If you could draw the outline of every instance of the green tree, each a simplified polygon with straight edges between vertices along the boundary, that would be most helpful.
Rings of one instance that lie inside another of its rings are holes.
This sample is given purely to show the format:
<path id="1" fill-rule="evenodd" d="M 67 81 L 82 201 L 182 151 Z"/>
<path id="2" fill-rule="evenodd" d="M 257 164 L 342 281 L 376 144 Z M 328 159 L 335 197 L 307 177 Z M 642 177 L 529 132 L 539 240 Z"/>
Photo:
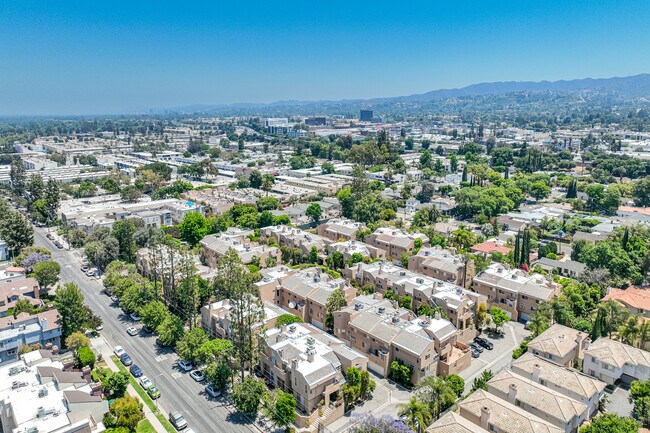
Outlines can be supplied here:
<path id="1" fill-rule="evenodd" d="M 499 307 L 494 306 L 490 308 L 490 313 L 493 322 L 496 328 L 500 328 L 502 326 L 508 321 L 509 321 L 509 317 L 505 311 Z"/>
<path id="2" fill-rule="evenodd" d="M 311 203 L 306 210 L 306 215 L 314 222 L 315 222 L 319 221 L 322 215 L 322 210 L 320 204 L 316 203 Z"/>
<path id="3" fill-rule="evenodd" d="M 140 312 L 144 325 L 154 330 L 155 330 L 163 323 L 170 313 L 168 309 L 164 303 L 158 300 L 155 300 L 150 302 L 143 306 Z"/>
<path id="4" fill-rule="evenodd" d="M 207 381 L 214 387 L 219 391 L 223 392 L 227 389 L 232 377 L 233 373 L 227 362 L 223 361 L 209 363 L 204 371 Z"/>
<path id="5" fill-rule="evenodd" d="M 208 335 L 202 328 L 194 327 L 185 333 L 180 340 L 177 340 L 176 349 L 180 357 L 195 364 L 199 362 L 201 355 L 201 347 L 210 340 L 209 339 Z"/>
<path id="6" fill-rule="evenodd" d="M 332 174 L 336 172 L 335 169 L 334 165 L 330 162 L 326 162 L 322 164 L 321 169 L 322 174 Z"/>
<path id="7" fill-rule="evenodd" d="M 487 384 L 492 378 L 494 376 L 491 370 L 484 370 L 479 377 L 476 377 L 473 382 L 473 387 L 472 385 L 471 393 L 479 389 L 483 389 L 483 390 L 487 391 Z"/>
<path id="8" fill-rule="evenodd" d="M 115 372 L 109 372 L 109 374 L 105 376 L 102 382 L 103 389 L 105 394 L 114 398 L 119 398 L 123 396 L 126 392 L 129 382 L 129 374 L 125 371 L 119 371 Z"/>
<path id="9" fill-rule="evenodd" d="M 397 382 L 408 386 L 411 380 L 412 372 L 411 368 L 402 362 L 398 360 L 393 360 L 391 364 L 389 376 L 391 378 Z"/>
<path id="10" fill-rule="evenodd" d="M 119 259 L 129 263 L 134 263 L 136 258 L 136 245 L 134 235 L 137 230 L 137 228 L 133 220 L 125 220 L 116 221 L 113 225 L 111 235 L 113 237 L 118 241 L 119 249 Z"/>
<path id="11" fill-rule="evenodd" d="M 158 333 L 160 342 L 165 346 L 173 346 L 183 337 L 184 329 L 183 321 L 177 316 L 173 314 L 169 314 L 156 329 L 157 333 Z"/>
<path id="12" fill-rule="evenodd" d="M 280 427 L 286 427 L 292 424 L 296 415 L 296 401 L 293 394 L 279 391 L 279 395 L 275 401 L 274 409 L 272 413 L 271 420 Z"/>
<path id="13" fill-rule="evenodd" d="M 418 394 L 423 403 L 427 405 L 428 409 L 434 420 L 438 418 L 443 412 L 453 405 L 457 398 L 457 392 L 456 385 L 452 386 L 452 382 L 445 381 L 445 378 L 437 376 L 428 376 L 418 382 L 417 386 Z"/>
<path id="14" fill-rule="evenodd" d="M 106 427 L 118 428 L 121 427 L 127 428 L 131 432 L 135 432 L 139 422 L 144 419 L 143 405 L 136 397 L 126 396 L 117 399 L 110 405 L 109 412 L 105 414 L 103 421 Z"/>
<path id="15" fill-rule="evenodd" d="M 76 352 L 78 350 L 82 347 L 87 347 L 90 345 L 90 341 L 83 332 L 74 332 L 68 336 L 65 340 L 65 344 L 67 348 L 71 350 Z"/>
<path id="16" fill-rule="evenodd" d="M 40 287 L 42 291 L 47 292 L 48 289 L 53 286 L 59 281 L 60 275 L 60 266 L 57 262 L 53 261 L 44 261 L 36 263 L 33 267 L 33 273 L 38 282 Z"/>
<path id="17" fill-rule="evenodd" d="M 120 196 L 122 200 L 128 203 L 134 203 L 138 201 L 142 197 L 142 193 L 135 185 L 129 185 L 125 187 L 120 191 Z"/>
<path id="18" fill-rule="evenodd" d="M 276 319 L 276 327 L 280 327 L 288 325 L 295 323 L 302 323 L 303 321 L 301 318 L 294 315 L 290 314 L 287 313 L 280 316 Z"/>
<path id="19" fill-rule="evenodd" d="M 24 298 L 21 298 L 16 301 L 12 310 L 14 318 L 15 318 L 22 313 L 25 312 L 31 315 L 34 311 L 34 307 L 29 300 Z"/>
<path id="20" fill-rule="evenodd" d="M 30 222 L 20 213 L 16 211 L 5 210 L 3 213 L 3 217 L 0 221 L 0 238 L 6 242 L 11 255 L 15 255 L 20 250 L 33 244 L 33 228 Z"/>
<path id="21" fill-rule="evenodd" d="M 25 193 L 26 185 L 26 173 L 24 165 L 21 159 L 16 159 L 11 162 L 10 171 L 10 186 L 12 191 L 17 195 L 22 197 Z"/>
<path id="22" fill-rule="evenodd" d="M 187 241 L 191 246 L 195 245 L 208 234 L 210 228 L 206 219 L 200 212 L 191 212 L 186 214 L 183 220 L 179 225 L 179 231 L 183 240 Z"/>
<path id="23" fill-rule="evenodd" d="M 79 366 L 83 367 L 87 366 L 93 369 L 96 361 L 95 355 L 91 349 L 87 346 L 83 346 L 77 350 L 76 355 L 76 361 Z"/>
<path id="24" fill-rule="evenodd" d="M 456 395 L 456 396 L 460 398 L 464 391 L 465 383 L 464 379 L 459 376 L 455 374 L 452 374 L 445 377 L 444 379 Z"/>
<path id="25" fill-rule="evenodd" d="M 634 419 L 621 417 L 617 414 L 611 413 L 605 413 L 607 414 L 602 414 L 593 418 L 589 424 L 580 427 L 579 432 L 582 433 L 638 433 L 639 429 L 639 425 Z"/>
<path id="26" fill-rule="evenodd" d="M 414 396 L 410 398 L 408 403 L 399 405 L 399 416 L 404 418 L 406 422 L 412 429 L 418 433 L 420 433 L 424 431 L 431 421 L 432 416 L 429 410 L 425 404 L 419 402 L 417 398 Z"/>
<path id="27" fill-rule="evenodd" d="M 650 207 L 650 176 L 646 176 L 634 184 L 632 192 L 636 206 L 645 207 Z"/>
<path id="28" fill-rule="evenodd" d="M 49 224 L 57 219 L 57 215 L 60 204 L 60 187 L 58 182 L 52 179 L 49 179 L 46 185 L 45 189 L 44 198 L 46 202 L 46 218 Z"/>
<path id="29" fill-rule="evenodd" d="M 243 380 L 237 383 L 233 387 L 233 391 L 232 396 L 236 410 L 250 416 L 255 417 L 259 410 L 262 399 L 266 391 L 266 387 L 263 381 L 260 380 L 253 376 L 246 376 Z"/>
<path id="30" fill-rule="evenodd" d="M 340 289 L 334 289 L 328 297 L 326 301 L 326 328 L 332 332 L 334 324 L 333 317 L 333 313 L 340 310 L 346 306 L 347 306 L 347 301 L 343 293 Z"/>
<path id="31" fill-rule="evenodd" d="M 84 298 L 78 286 L 72 283 L 66 283 L 64 286 L 57 289 L 54 301 L 54 305 L 61 317 L 61 324 L 63 341 L 74 332 L 82 332 L 84 329 L 84 324 L 86 315 L 83 303 Z"/>

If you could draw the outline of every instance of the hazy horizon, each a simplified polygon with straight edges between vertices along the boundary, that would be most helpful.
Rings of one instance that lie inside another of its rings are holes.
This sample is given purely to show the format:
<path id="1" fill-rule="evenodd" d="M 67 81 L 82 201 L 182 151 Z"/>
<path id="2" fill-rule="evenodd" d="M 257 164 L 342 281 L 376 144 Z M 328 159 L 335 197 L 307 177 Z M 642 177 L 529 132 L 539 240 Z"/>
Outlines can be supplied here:
<path id="1" fill-rule="evenodd" d="M 264 2 L 244 4 L 197 2 L 191 4 L 143 2 L 82 3 L 3 2 L 0 6 L 0 73 L 0 116 L 124 114 L 192 105 L 214 105 L 240 103 L 269 103 L 281 100 L 306 101 L 379 98 L 417 94 L 440 89 L 460 88 L 477 83 L 512 81 L 547 81 L 630 76 L 650 71 L 650 59 L 635 48 L 650 43 L 650 10 L 635 2 L 576 1 L 568 4 L 533 4 L 511 1 L 469 1 L 458 5 L 439 2 L 418 2 L 399 8 L 389 2 L 356 3 L 332 2 L 325 4 L 283 3 L 279 6 Z"/>

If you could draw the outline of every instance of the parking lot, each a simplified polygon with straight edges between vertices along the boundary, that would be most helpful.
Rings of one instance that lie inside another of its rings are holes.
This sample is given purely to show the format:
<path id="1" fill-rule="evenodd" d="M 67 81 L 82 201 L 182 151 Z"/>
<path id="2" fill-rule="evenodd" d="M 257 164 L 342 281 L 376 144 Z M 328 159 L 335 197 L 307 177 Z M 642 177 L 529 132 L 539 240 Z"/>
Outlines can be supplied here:
<path id="1" fill-rule="evenodd" d="M 473 380 L 481 374 L 485 370 L 490 370 L 494 373 L 510 365 L 512 360 L 512 353 L 529 334 L 522 323 L 508 322 L 503 327 L 504 337 L 496 338 L 483 333 L 480 336 L 488 339 L 494 346 L 493 350 L 485 350 L 480 354 L 479 358 L 472 358 L 471 366 L 458 374 L 465 380 L 465 393 L 471 389 Z"/>

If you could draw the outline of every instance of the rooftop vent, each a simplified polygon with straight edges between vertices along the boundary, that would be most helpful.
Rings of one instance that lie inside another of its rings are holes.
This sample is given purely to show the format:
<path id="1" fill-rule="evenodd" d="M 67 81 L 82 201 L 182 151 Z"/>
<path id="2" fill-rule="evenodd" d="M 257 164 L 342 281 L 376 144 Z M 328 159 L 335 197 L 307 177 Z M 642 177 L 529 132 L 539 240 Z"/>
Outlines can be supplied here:
<path id="1" fill-rule="evenodd" d="M 421 278 L 417 278 L 416 281 L 416 283 L 421 284 L 425 283 L 424 282 L 424 279 Z"/>
<path id="2" fill-rule="evenodd" d="M 379 314 L 381 314 L 385 313 L 385 307 L 379 307 L 378 310 Z"/>
<path id="3" fill-rule="evenodd" d="M 399 317 L 395 316 L 393 317 L 392 318 L 392 323 L 399 323 L 400 320 Z"/>

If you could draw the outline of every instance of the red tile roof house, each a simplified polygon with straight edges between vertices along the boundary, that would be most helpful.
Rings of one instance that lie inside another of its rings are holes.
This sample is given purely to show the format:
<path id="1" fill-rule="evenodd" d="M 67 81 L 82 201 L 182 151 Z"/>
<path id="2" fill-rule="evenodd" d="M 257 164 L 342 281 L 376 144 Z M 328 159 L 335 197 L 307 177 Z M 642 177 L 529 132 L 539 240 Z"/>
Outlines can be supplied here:
<path id="1" fill-rule="evenodd" d="M 608 293 L 603 299 L 603 301 L 615 300 L 629 310 L 631 314 L 640 314 L 646 318 L 650 318 L 650 286 L 631 286 L 626 289 L 611 288 Z"/>
<path id="2" fill-rule="evenodd" d="M 475 253 L 481 253 L 485 255 L 490 255 L 497 252 L 503 254 L 504 256 L 508 254 L 511 250 L 511 248 L 504 245 L 500 243 L 493 241 L 488 241 L 472 246 L 470 250 Z"/>

